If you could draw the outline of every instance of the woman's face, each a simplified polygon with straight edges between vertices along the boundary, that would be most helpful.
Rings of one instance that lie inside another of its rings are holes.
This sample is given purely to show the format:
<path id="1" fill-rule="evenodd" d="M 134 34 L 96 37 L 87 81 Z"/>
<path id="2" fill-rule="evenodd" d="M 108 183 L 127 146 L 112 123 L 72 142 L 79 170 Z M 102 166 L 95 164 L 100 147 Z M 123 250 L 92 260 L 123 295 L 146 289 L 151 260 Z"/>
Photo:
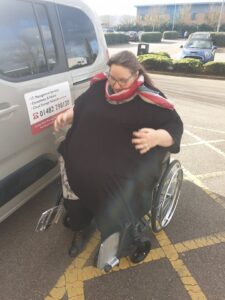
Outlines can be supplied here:
<path id="1" fill-rule="evenodd" d="M 128 89 L 134 82 L 137 79 L 138 75 L 138 71 L 136 74 L 132 74 L 130 70 L 129 69 L 122 66 L 116 65 L 111 65 L 109 72 L 108 79 L 110 85 L 114 92 L 119 92 L 125 89 Z"/>

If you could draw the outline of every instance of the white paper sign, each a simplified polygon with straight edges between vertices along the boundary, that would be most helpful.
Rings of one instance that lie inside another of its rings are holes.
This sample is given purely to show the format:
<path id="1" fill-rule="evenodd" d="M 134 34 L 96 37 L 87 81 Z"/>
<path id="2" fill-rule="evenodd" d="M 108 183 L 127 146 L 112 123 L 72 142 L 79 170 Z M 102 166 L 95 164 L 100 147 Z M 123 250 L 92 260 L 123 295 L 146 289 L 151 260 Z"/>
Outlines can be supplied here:
<path id="1" fill-rule="evenodd" d="M 70 91 L 69 82 L 64 82 L 54 85 L 27 93 L 24 95 L 28 111 L 30 123 L 31 124 L 32 134 L 36 134 L 51 126 L 55 119 L 58 114 L 72 107 L 71 95 Z"/>

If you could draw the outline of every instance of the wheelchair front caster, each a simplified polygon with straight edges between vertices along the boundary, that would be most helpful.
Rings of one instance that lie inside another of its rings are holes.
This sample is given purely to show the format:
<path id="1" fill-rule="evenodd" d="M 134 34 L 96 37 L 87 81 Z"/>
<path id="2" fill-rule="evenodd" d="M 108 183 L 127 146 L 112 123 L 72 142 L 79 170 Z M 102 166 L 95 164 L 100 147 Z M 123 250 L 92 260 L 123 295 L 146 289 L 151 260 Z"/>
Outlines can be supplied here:
<path id="1" fill-rule="evenodd" d="M 136 247 L 133 252 L 130 256 L 130 259 L 132 263 L 136 263 L 135 264 L 140 262 L 143 261 L 150 251 L 151 249 L 151 242 L 148 240 L 144 241 L 141 241 Z"/>
<path id="2" fill-rule="evenodd" d="M 107 263 L 104 267 L 104 272 L 108 273 L 109 272 L 112 270 L 112 266 L 108 264 Z"/>

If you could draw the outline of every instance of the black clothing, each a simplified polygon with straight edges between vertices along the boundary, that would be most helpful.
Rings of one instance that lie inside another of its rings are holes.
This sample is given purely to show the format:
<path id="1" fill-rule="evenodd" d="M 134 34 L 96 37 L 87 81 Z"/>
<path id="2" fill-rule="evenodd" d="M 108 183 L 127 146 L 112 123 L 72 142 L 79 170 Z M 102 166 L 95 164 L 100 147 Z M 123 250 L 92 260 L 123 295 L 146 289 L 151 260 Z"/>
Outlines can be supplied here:
<path id="1" fill-rule="evenodd" d="M 182 122 L 175 110 L 168 110 L 145 102 L 138 96 L 126 103 L 115 105 L 109 103 L 105 98 L 105 81 L 100 81 L 91 86 L 86 92 L 77 99 L 74 110 L 74 118 L 72 126 L 68 132 L 65 141 L 60 145 L 59 150 L 65 161 L 65 165 L 69 183 L 74 192 L 85 204 L 95 217 L 102 234 L 106 236 L 120 227 L 128 217 L 125 202 L 129 203 L 136 217 L 142 216 L 149 210 L 151 202 L 151 192 L 156 179 L 160 173 L 162 160 L 167 150 L 174 153 L 179 152 L 180 142 L 183 130 Z M 143 128 L 166 129 L 174 139 L 174 144 L 169 148 L 156 147 L 142 155 L 137 151 L 131 141 L 133 132 Z"/>

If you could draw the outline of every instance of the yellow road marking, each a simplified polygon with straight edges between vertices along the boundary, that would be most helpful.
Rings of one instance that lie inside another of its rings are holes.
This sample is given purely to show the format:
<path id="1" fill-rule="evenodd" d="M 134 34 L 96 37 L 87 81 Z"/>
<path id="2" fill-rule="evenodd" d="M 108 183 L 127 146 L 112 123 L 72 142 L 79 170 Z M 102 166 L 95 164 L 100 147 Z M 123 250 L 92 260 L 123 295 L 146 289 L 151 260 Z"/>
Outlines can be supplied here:
<path id="1" fill-rule="evenodd" d="M 203 174 L 195 175 L 195 177 L 201 179 L 210 178 L 214 178 L 216 177 L 225 175 L 225 171 L 218 171 L 216 172 L 207 173 Z"/>
<path id="2" fill-rule="evenodd" d="M 156 237 L 166 256 L 169 260 L 171 264 L 179 276 L 184 286 L 191 298 L 192 299 L 207 299 L 197 282 L 191 274 L 181 258 L 179 258 L 179 255 L 174 245 L 172 244 L 167 236 L 164 231 L 163 231 L 156 235 Z"/>
<path id="3" fill-rule="evenodd" d="M 225 232 L 215 234 L 178 243 L 173 245 L 163 230 L 156 237 L 160 245 L 160 248 L 152 249 L 151 251 L 142 263 L 146 263 L 163 258 L 167 258 L 176 272 L 177 272 L 185 288 L 193 300 L 202 299 L 206 299 L 206 297 L 198 284 L 195 280 L 179 255 L 181 253 L 220 243 L 225 243 Z M 89 242 L 86 249 L 79 255 L 65 271 L 65 273 L 60 277 L 55 286 L 49 293 L 49 295 L 45 297 L 45 300 L 61 300 L 66 293 L 69 300 L 85 300 L 84 295 L 84 281 L 102 276 L 108 276 L 104 272 L 92 266 L 84 266 L 92 253 L 99 243 L 100 239 L 99 235 L 97 232 Z M 188 171 L 184 170 L 187 178 L 206 192 L 214 201 L 218 203 L 225 209 L 225 203 L 217 195 L 213 193 L 195 176 Z M 133 264 L 126 258 L 122 258 L 118 267 L 116 267 L 110 272 L 115 272 L 137 266 L 137 264 Z"/>
<path id="4" fill-rule="evenodd" d="M 183 168 L 186 179 L 187 178 L 196 185 L 198 186 L 216 202 L 222 206 L 224 209 L 225 207 L 225 202 L 216 194 L 211 191 L 210 190 L 206 185 L 190 172 L 184 168 Z"/>
<path id="5" fill-rule="evenodd" d="M 161 247 L 159 248 L 152 249 L 144 261 L 138 264 L 149 263 L 149 262 L 159 260 L 163 258 L 168 258 L 172 266 L 179 276 L 184 286 L 192 299 L 206 299 L 206 298 L 194 278 L 192 277 L 190 272 L 179 257 L 179 254 L 204 247 L 211 246 L 221 243 L 225 243 L 225 232 L 218 233 L 203 237 L 177 243 L 173 245 L 165 233 L 163 231 L 155 235 Z M 92 252 L 93 252 L 99 242 L 99 234 L 95 233 L 86 250 L 74 260 L 57 282 L 55 286 L 44 300 L 61 300 L 66 293 L 69 300 L 84 300 L 84 281 L 103 276 L 107 276 L 107 274 L 100 270 L 92 266 L 84 266 Z M 128 258 L 122 258 L 119 265 L 112 270 L 112 272 L 116 272 L 137 266 L 137 264 L 132 264 Z"/>

